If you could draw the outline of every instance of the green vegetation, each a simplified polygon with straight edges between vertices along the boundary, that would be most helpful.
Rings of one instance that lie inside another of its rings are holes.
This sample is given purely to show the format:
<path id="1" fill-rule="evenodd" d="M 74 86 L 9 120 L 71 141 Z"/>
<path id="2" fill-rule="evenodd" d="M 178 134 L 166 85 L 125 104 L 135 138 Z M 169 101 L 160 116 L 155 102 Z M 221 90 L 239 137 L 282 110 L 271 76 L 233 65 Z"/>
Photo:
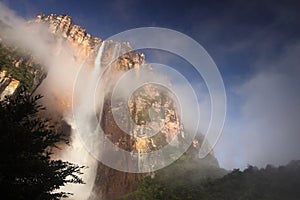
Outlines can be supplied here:
<path id="1" fill-rule="evenodd" d="M 293 161 L 286 166 L 282 166 L 277 168 L 271 166 L 261 169 L 251 166 L 243 171 L 236 169 L 221 178 L 215 178 L 225 173 L 220 169 L 207 166 L 197 166 L 196 162 L 194 161 L 187 165 L 183 160 L 191 160 L 184 156 L 178 163 L 162 170 L 158 172 L 157 176 L 153 179 L 148 177 L 141 181 L 138 189 L 134 192 L 124 196 L 120 199 L 125 200 L 167 200 L 171 199 L 178 200 L 262 200 L 296 200 L 300 199 L 300 161 Z"/>
<path id="2" fill-rule="evenodd" d="M 21 85 L 27 88 L 28 91 L 32 92 L 38 85 L 45 76 L 42 71 L 42 69 L 40 65 L 35 64 L 30 61 L 30 56 L 22 51 L 21 54 L 19 49 L 14 49 L 10 47 L 5 46 L 2 44 L 0 44 L 0 68 L 1 72 L 3 70 L 7 71 L 8 75 L 19 81 L 20 81 Z M 18 66 L 14 66 L 16 62 L 20 62 Z"/>
<path id="3" fill-rule="evenodd" d="M 34 199 L 37 200 L 55 200 L 71 195 L 67 193 L 56 190 L 69 183 L 77 183 L 82 184 L 83 182 L 80 176 L 82 167 L 76 165 L 68 162 L 64 162 L 60 160 L 54 160 L 50 159 L 53 148 L 57 148 L 55 144 L 59 142 L 67 143 L 66 139 L 62 137 L 62 134 L 56 132 L 53 126 L 50 125 L 50 121 L 46 119 L 41 119 L 39 113 L 43 108 L 37 104 L 37 100 L 40 99 L 40 95 L 32 98 L 25 90 L 21 90 L 18 96 L 13 99 L 7 99 L 1 102 L 0 111 L 0 155 L 1 159 L 0 166 L 0 181 L 1 195 L 7 199 L 22 200 Z"/>
<path id="4" fill-rule="evenodd" d="M 198 195 L 199 193 L 198 188 L 199 184 L 203 183 L 208 179 L 212 179 L 219 178 L 225 175 L 227 172 L 226 170 L 222 169 L 217 166 L 209 164 L 208 160 L 204 160 L 196 159 L 192 158 L 190 154 L 184 154 L 178 160 L 167 167 L 157 171 L 155 175 L 155 178 L 147 177 L 140 182 L 138 189 L 134 192 L 124 196 L 119 199 L 126 200 L 143 200 L 166 199 L 198 199 Z"/>

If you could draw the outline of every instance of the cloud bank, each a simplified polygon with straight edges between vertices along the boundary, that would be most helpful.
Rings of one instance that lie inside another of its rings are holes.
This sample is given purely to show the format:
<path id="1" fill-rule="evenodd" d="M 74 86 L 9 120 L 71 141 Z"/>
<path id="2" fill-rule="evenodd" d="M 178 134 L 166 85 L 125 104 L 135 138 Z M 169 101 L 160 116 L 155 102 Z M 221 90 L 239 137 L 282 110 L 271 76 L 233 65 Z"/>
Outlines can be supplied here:
<path id="1" fill-rule="evenodd" d="M 284 51 L 272 60 L 261 60 L 255 63 L 256 67 L 259 69 L 257 73 L 251 77 L 239 86 L 234 86 L 232 89 L 236 96 L 241 99 L 241 105 L 238 109 L 240 113 L 236 119 L 229 115 L 223 135 L 217 147 L 218 155 L 223 166 L 227 168 L 246 167 L 247 164 L 255 165 L 263 167 L 267 164 L 279 165 L 288 163 L 291 159 L 300 159 L 300 121 L 300 60 L 299 56 L 300 48 L 300 43 L 286 45 Z M 228 110 L 238 106 L 231 103 Z"/>

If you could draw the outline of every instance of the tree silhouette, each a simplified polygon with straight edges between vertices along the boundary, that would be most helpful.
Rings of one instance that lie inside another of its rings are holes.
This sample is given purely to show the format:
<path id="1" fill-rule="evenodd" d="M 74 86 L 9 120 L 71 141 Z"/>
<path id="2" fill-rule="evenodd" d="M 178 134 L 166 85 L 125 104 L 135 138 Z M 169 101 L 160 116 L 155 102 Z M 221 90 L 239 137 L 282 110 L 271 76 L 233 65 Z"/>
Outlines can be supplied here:
<path id="1" fill-rule="evenodd" d="M 68 142 L 61 134 L 56 132 L 54 128 L 47 119 L 43 119 L 37 114 L 44 108 L 36 103 L 42 96 L 31 97 L 23 88 L 16 97 L 10 99 L 6 98 L 1 104 L 0 109 L 0 174 L 0 185 L 1 195 L 6 196 L 6 199 L 29 199 L 54 200 L 63 197 L 68 197 L 70 193 L 58 191 L 59 188 L 69 183 L 77 183 L 82 184 L 83 182 L 80 176 L 82 167 L 68 162 L 64 162 L 60 160 L 51 160 L 51 152 L 53 148 L 58 148 L 55 144 L 59 142 Z"/>

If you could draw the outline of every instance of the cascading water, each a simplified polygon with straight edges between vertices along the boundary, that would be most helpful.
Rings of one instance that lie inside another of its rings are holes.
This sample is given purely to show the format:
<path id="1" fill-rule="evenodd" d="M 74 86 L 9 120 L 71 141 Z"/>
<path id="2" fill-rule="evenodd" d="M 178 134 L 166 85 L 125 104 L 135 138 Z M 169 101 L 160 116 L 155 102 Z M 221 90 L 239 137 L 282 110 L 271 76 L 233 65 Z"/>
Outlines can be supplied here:
<path id="1" fill-rule="evenodd" d="M 78 130 L 84 131 L 88 134 L 93 133 L 98 130 L 94 129 L 95 125 L 90 122 L 88 116 L 92 115 L 94 111 L 93 103 L 94 97 L 95 87 L 101 73 L 102 67 L 102 60 L 103 54 L 105 47 L 105 41 L 103 41 L 100 46 L 96 57 L 94 63 L 94 67 L 91 71 L 87 77 L 84 77 L 86 86 L 77 106 L 73 110 L 78 118 L 75 123 L 73 118 L 68 117 L 67 122 L 71 125 L 72 129 L 71 138 L 71 145 L 63 151 L 65 152 L 61 155 L 61 159 L 83 166 L 88 167 L 83 170 L 82 178 L 85 183 L 84 185 L 73 184 L 67 185 L 60 190 L 73 193 L 70 199 L 77 200 L 86 200 L 92 195 L 92 191 L 96 175 L 97 168 L 98 162 L 86 149 L 83 144 Z"/>

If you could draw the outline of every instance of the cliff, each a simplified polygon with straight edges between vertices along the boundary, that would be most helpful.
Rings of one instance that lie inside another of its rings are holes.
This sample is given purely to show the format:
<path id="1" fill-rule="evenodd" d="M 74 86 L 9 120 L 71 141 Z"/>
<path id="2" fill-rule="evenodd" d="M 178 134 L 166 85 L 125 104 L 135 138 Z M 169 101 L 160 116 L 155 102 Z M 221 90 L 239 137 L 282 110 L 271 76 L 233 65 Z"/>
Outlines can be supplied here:
<path id="1" fill-rule="evenodd" d="M 33 56 L 25 52 L 21 48 L 15 47 L 11 47 L 1 42 L 1 35 L 0 38 L 0 90 L 1 100 L 7 96 L 11 96 L 15 94 L 15 93 L 21 85 L 27 88 L 31 93 L 38 87 L 41 82 L 45 77 L 45 73 L 43 72 L 42 67 L 38 63 L 34 62 Z"/>
<path id="2" fill-rule="evenodd" d="M 49 15 L 39 14 L 36 19 L 29 23 L 43 23 L 47 25 L 50 32 L 56 35 L 61 36 L 70 44 L 72 48 L 76 50 L 76 59 L 83 60 L 87 59 L 89 57 L 93 60 L 95 56 L 90 56 L 97 49 L 103 40 L 100 38 L 91 35 L 91 34 L 87 33 L 85 29 L 79 26 L 74 24 L 71 17 L 64 14 L 60 15 L 52 14 Z M 118 63 L 117 68 L 127 70 L 134 67 L 137 67 L 137 65 L 144 62 L 144 55 L 135 51 L 129 51 L 129 53 L 123 55 L 118 59 Z M 106 47 L 106 58 L 112 55 L 112 51 L 116 44 L 116 42 L 108 41 L 110 43 Z M 125 51 L 131 48 L 128 43 L 124 42 L 119 43 L 121 50 Z"/>
<path id="3" fill-rule="evenodd" d="M 167 90 L 158 85 L 152 84 L 145 85 L 137 90 L 128 103 L 123 99 L 119 100 L 118 107 L 114 108 L 118 110 L 118 114 L 126 128 L 126 132 L 118 126 L 114 119 L 110 98 L 112 94 L 111 89 L 116 83 L 113 78 L 113 74 L 122 71 L 124 72 L 132 68 L 139 69 L 141 65 L 145 63 L 145 56 L 131 48 L 129 44 L 125 42 L 105 41 L 105 45 L 103 50 L 102 65 L 108 64 L 112 59 L 116 50 L 121 56 L 112 63 L 113 68 L 105 74 L 110 78 L 105 100 L 103 105 L 100 125 L 102 127 L 107 138 L 118 147 L 129 152 L 133 152 L 139 155 L 160 149 L 171 141 L 176 140 L 179 145 L 184 143 L 186 133 L 177 112 L 178 108 L 171 93 Z M 86 62 L 91 68 L 96 56 L 96 53 L 104 41 L 87 33 L 85 29 L 79 26 L 74 24 L 71 17 L 67 15 L 59 15 L 51 14 L 49 15 L 39 14 L 36 19 L 28 22 L 30 28 L 30 24 L 41 23 L 48 27 L 49 32 L 54 35 L 56 40 L 61 40 L 68 45 L 74 50 L 74 61 L 79 63 Z M 155 176 L 155 173 L 129 173 L 116 170 L 98 162 L 97 174 L 93 189 L 95 195 L 95 199 L 115 199 L 127 193 L 134 191 L 138 186 L 140 180 L 149 175 Z M 13 95 L 17 88 L 22 84 L 32 85 L 32 92 L 38 87 L 44 78 L 43 68 L 37 69 L 38 64 L 29 55 L 24 54 L 30 59 L 22 59 L 22 57 L 7 56 L 4 58 L 9 58 L 10 65 L 5 67 L 1 65 L 0 84 L 1 99 L 5 95 Z M 186 153 L 192 155 L 191 159 L 198 159 L 199 144 L 202 142 L 203 138 L 195 138 L 193 144 Z M 57 99 L 63 99 L 63 109 L 67 109 L 66 105 L 70 105 L 71 98 L 65 99 L 64 94 L 57 94 Z M 27 77 L 17 76 L 13 69 L 25 69 L 28 75 L 30 80 L 26 80 Z M 218 162 L 211 153 L 207 162 L 213 166 L 218 167 Z M 148 138 L 149 127 L 159 130 L 157 134 Z M 131 119 L 125 118 L 126 106 L 129 110 Z M 134 164 L 133 160 L 128 160 L 122 164 L 130 166 Z M 142 157 L 137 157 L 138 163 L 144 162 Z M 142 164 L 138 164 L 138 168 L 146 166 Z M 131 126 L 129 121 L 133 121 L 135 125 Z M 102 154 L 110 154 L 104 150 Z M 132 135 L 125 133 L 130 131 Z M 126 50 L 129 53 L 123 54 Z M 8 50 L 5 47 L 3 51 Z"/>

